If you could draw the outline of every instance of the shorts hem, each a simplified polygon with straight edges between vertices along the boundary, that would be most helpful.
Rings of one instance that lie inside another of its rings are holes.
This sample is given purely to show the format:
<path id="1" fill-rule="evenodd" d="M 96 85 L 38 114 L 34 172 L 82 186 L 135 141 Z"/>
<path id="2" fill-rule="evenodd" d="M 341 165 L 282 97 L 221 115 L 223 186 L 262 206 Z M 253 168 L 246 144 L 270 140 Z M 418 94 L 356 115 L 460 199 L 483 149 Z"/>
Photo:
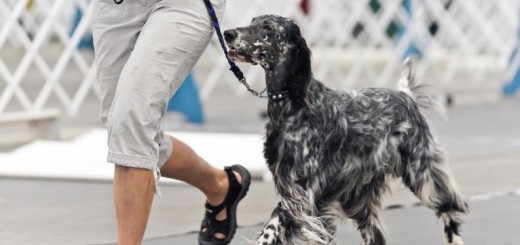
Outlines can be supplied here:
<path id="1" fill-rule="evenodd" d="M 156 170 L 158 161 L 157 159 L 152 159 L 143 157 L 121 154 L 122 153 L 117 153 L 109 152 L 107 158 L 107 162 L 118 165 L 126 166 L 128 167 L 141 168 L 148 169 L 153 171 Z"/>

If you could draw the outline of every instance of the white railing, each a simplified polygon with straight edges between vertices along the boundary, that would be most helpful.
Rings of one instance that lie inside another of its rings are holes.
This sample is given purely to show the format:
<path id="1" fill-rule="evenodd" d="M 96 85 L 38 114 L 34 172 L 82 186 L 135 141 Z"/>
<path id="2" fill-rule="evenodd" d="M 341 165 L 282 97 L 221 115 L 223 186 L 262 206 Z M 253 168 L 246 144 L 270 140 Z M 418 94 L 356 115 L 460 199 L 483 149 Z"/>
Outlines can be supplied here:
<path id="1" fill-rule="evenodd" d="M 70 7 L 73 11 L 74 4 L 66 0 L 47 1 L 43 0 L 36 0 L 32 3 L 28 0 L 0 1 L 0 16 L 5 16 L 2 20 L 0 34 L 0 49 L 4 48 L 0 62 L 0 78 L 4 85 L 1 91 L 0 102 L 0 114 L 8 110 L 8 105 L 15 100 L 20 103 L 17 110 L 32 112 L 42 111 L 54 93 L 62 106 L 71 115 L 76 114 L 86 95 L 93 85 L 95 69 L 92 63 L 92 59 L 78 50 L 77 46 L 84 34 L 88 32 L 88 10 L 89 0 L 78 0 L 74 3 L 87 13 L 78 25 L 74 33 L 69 37 L 69 31 L 71 24 L 63 21 L 63 14 L 71 11 L 62 11 Z M 76 66 L 78 72 L 74 75 L 74 79 L 81 84 L 78 89 L 70 95 L 65 89 L 61 81 L 65 80 L 63 76 L 66 70 L 72 66 Z M 34 82 L 26 77 L 38 72 L 43 83 L 30 99 L 28 90 L 34 90 Z M 28 83 L 26 87 L 21 86 L 23 82 Z M 21 58 L 17 64 L 11 65 Z M 10 63 L 12 69 L 5 63 Z"/>
<path id="2" fill-rule="evenodd" d="M 292 17 L 296 19 L 313 51 L 313 61 L 314 73 L 317 78 L 332 86 L 343 89 L 362 86 L 393 86 L 400 71 L 402 57 L 413 45 L 421 51 L 422 57 L 419 64 L 419 75 L 446 93 L 465 89 L 488 91 L 498 96 L 502 87 L 509 57 L 517 42 L 516 32 L 518 25 L 518 0 L 489 1 L 485 0 L 443 0 L 423 1 L 411 0 L 411 7 L 407 10 L 403 5 L 403 0 L 390 0 L 380 1 L 380 8 L 376 12 L 371 8 L 368 1 L 312 1 L 310 16 L 304 16 L 298 6 L 300 0 L 275 1 L 254 0 L 244 3 L 228 4 L 223 24 L 224 28 L 248 24 L 251 18 L 262 13 L 274 13 Z M 215 40 L 203 60 L 206 69 L 210 70 L 207 76 L 203 76 L 202 94 L 205 99 L 211 96 L 215 86 L 225 80 L 229 85 L 229 89 L 237 94 L 246 94 L 242 87 L 236 86 L 235 80 L 226 69 L 225 61 Z M 261 70 L 256 67 L 242 66 L 249 81 L 258 87 L 262 87 L 263 79 Z M 387 35 L 387 29 L 391 26 L 396 26 L 401 34 Z M 431 25 L 438 26 L 434 35 L 429 30 Z"/>
<path id="3" fill-rule="evenodd" d="M 221 27 L 225 29 L 248 24 L 252 17 L 267 13 L 278 14 L 295 18 L 313 51 L 313 63 L 315 76 L 329 85 L 340 89 L 363 86 L 393 86 L 400 69 L 401 58 L 412 46 L 420 50 L 419 74 L 439 86 L 444 93 L 456 90 L 491 90 L 498 95 L 505 77 L 509 57 L 517 42 L 519 0 L 490 1 L 486 0 L 434 0 L 430 1 L 406 0 L 412 3 L 409 8 L 403 7 L 403 0 L 380 0 L 378 8 L 369 4 L 370 0 L 311 0 L 311 12 L 306 16 L 299 7 L 300 0 L 250 0 L 246 1 L 228 0 L 228 5 Z M 0 0 L 0 115 L 12 111 L 38 112 L 48 107 L 59 106 L 69 115 L 76 115 L 83 104 L 89 94 L 96 94 L 92 52 L 77 50 L 78 43 L 89 30 L 89 0 Z M 216 89 L 227 89 L 237 96 L 243 96 L 247 92 L 236 81 L 228 67 L 217 40 L 215 38 L 195 69 L 202 97 L 209 100 Z M 263 84 L 263 72 L 257 67 L 241 65 L 249 82 L 259 89 Z M 73 33 L 69 35 L 72 14 L 76 5 L 86 14 Z M 433 25 L 438 26 L 434 35 L 429 29 Z M 40 79 L 31 79 L 36 73 Z M 33 4 L 29 10 L 27 4 Z"/>

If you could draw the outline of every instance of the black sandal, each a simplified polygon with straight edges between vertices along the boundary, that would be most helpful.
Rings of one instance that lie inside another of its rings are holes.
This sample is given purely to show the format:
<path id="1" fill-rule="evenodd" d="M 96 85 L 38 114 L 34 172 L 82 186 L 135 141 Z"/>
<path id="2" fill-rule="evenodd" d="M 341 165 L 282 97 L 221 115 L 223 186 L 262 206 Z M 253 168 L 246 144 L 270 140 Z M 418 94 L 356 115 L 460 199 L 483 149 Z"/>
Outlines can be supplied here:
<path id="1" fill-rule="evenodd" d="M 245 197 L 249 188 L 251 179 L 250 173 L 243 167 L 239 165 L 232 165 L 234 166 L 224 168 L 228 176 L 229 182 L 229 187 L 227 195 L 224 201 L 219 206 L 213 206 L 206 202 L 205 206 L 206 210 L 204 219 L 202 222 L 201 229 L 199 233 L 198 240 L 200 245 L 225 245 L 230 243 L 235 233 L 237 224 L 236 219 L 236 212 L 238 204 L 241 199 Z M 228 208 L 226 210 L 227 215 L 225 220 L 220 221 L 215 218 L 224 208 Z M 236 171 L 242 178 L 242 184 L 239 183 L 233 171 Z M 218 233 L 222 233 L 225 237 L 221 239 L 214 236 Z"/>

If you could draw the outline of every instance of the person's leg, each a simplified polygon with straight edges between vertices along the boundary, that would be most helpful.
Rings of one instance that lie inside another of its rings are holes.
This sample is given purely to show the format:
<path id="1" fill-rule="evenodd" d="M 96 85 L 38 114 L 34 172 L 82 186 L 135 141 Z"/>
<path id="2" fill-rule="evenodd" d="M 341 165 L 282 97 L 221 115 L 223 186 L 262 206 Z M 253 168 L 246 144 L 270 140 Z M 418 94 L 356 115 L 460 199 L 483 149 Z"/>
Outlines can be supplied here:
<path id="1" fill-rule="evenodd" d="M 145 6 L 143 1 L 126 1 L 121 4 L 116 4 L 112 1 L 102 0 L 95 0 L 92 2 L 93 8 L 93 16 L 91 20 L 95 50 L 95 62 L 97 66 L 97 83 L 101 97 L 101 104 L 100 113 L 103 124 L 107 126 L 109 112 L 111 109 L 122 70 L 130 56 L 142 27 L 145 23 L 147 6 Z M 149 170 L 116 165 L 114 172 L 114 201 L 118 230 L 118 243 L 123 244 L 140 244 L 143 236 L 149 214 L 154 192 L 154 180 L 153 173 Z"/>
<path id="2" fill-rule="evenodd" d="M 219 204 L 225 197 L 228 189 L 228 177 L 226 172 L 213 168 L 201 159 L 187 146 L 174 140 L 176 150 L 172 150 L 170 138 L 165 136 L 160 126 L 160 120 L 165 113 L 168 99 L 175 91 L 207 45 L 212 34 L 210 18 L 201 18 L 201 14 L 205 14 L 202 2 L 186 1 L 162 1 L 155 4 L 140 34 L 132 53 L 121 74 L 115 95 L 111 102 L 107 120 L 109 153 L 108 161 L 116 164 L 114 176 L 114 198 L 118 223 L 118 231 L 119 243 L 129 244 L 141 243 L 153 199 L 154 171 L 164 163 L 165 175 L 186 181 L 200 189 L 207 195 L 210 204 Z M 221 14 L 223 6 L 222 1 L 218 6 Z M 188 164 L 193 170 L 187 168 Z"/>
<path id="3" fill-rule="evenodd" d="M 185 143 L 174 137 L 170 137 L 173 147 L 172 153 L 161 168 L 161 174 L 166 177 L 183 181 L 201 190 L 207 198 L 207 202 L 212 206 L 217 206 L 223 203 L 227 197 L 230 185 L 228 175 L 224 170 L 214 167 L 207 163 L 204 159 L 197 155 L 195 151 Z M 215 216 L 216 220 L 223 221 L 227 219 L 227 207 L 226 207 Z M 243 184 L 242 179 L 247 176 L 241 176 L 239 172 L 232 171 L 238 183 Z M 227 235 L 232 236 L 232 234 L 226 234 L 219 232 L 215 232 L 214 236 L 219 239 L 224 239 Z M 206 232 L 209 227 L 205 227 L 200 232 Z"/>
<path id="4" fill-rule="evenodd" d="M 114 200 L 118 229 L 118 244 L 123 244 L 128 245 L 141 243 L 147 223 L 155 191 L 154 184 L 154 178 L 153 174 L 150 170 L 123 166 L 115 165 L 114 180 L 113 186 L 114 192 Z"/>
<path id="5" fill-rule="evenodd" d="M 195 2 L 188 0 L 175 2 L 165 1 L 156 6 L 158 10 L 150 18 L 158 22 L 167 23 L 164 29 L 154 29 L 158 35 L 166 32 L 172 34 L 173 40 L 163 39 L 165 41 L 176 46 L 174 50 L 170 50 L 167 54 L 175 54 L 177 58 L 184 57 L 183 63 L 176 71 L 171 93 L 173 95 L 208 45 L 214 30 L 204 5 L 202 1 Z M 202 158 L 189 146 L 175 137 L 168 136 L 160 129 L 156 139 L 160 144 L 160 157 L 161 175 L 188 183 L 202 191 L 206 197 L 209 205 L 216 206 L 224 202 L 229 190 L 229 181 L 227 173 L 223 170 L 212 166 Z M 225 0 L 211 0 L 214 6 L 219 19 L 222 17 L 225 4 Z M 216 215 L 216 220 L 223 220 L 227 219 L 226 208 Z M 237 182 L 242 183 L 242 176 L 234 171 Z M 214 237 L 225 238 L 224 234 L 216 233 Z M 153 37 L 154 30 L 149 31 Z M 184 39 L 189 38 L 187 43 Z"/>
<path id="6" fill-rule="evenodd" d="M 188 0 L 173 2 L 165 1 L 156 6 L 158 10 L 151 15 L 149 20 L 163 23 L 163 25 L 145 28 L 142 35 L 152 38 L 156 36 L 161 38 L 155 39 L 170 44 L 175 44 L 173 49 L 161 49 L 163 56 L 173 55 L 176 60 L 184 58 L 178 69 L 172 69 L 168 71 L 175 71 L 171 94 L 174 94 L 179 86 L 198 59 L 208 44 L 213 31 L 210 20 L 202 1 L 198 2 Z M 159 127 L 159 132 L 156 136 L 156 140 L 159 144 L 160 150 L 160 163 L 162 176 L 183 181 L 201 190 L 207 198 L 207 202 L 213 206 L 217 206 L 224 202 L 229 190 L 229 180 L 226 171 L 212 166 L 203 159 L 188 145 L 174 137 L 168 136 Z M 216 0 L 215 6 L 220 19 L 224 6 L 225 0 Z M 216 220 L 222 221 L 227 219 L 227 208 L 225 208 L 216 215 Z M 237 182 L 242 183 L 242 177 L 238 172 L 234 172 Z M 225 234 L 216 232 L 215 237 L 220 238 L 226 238 Z M 178 7 L 189 9 L 189 11 L 178 11 Z M 164 33 L 174 34 L 171 36 L 164 36 Z M 200 38 L 198 40 L 192 38 Z"/>
<path id="7" fill-rule="evenodd" d="M 216 206 L 223 202 L 227 194 L 229 185 L 227 175 L 225 171 L 212 166 L 194 152 L 194 150 L 184 143 L 174 137 L 171 137 L 172 143 L 174 147 L 170 157 L 161 168 L 161 172 L 163 176 L 183 181 L 199 189 L 206 195 L 208 203 L 214 206 Z M 225 210 L 222 210 L 217 216 L 217 220 L 223 220 L 227 218 Z M 242 177 L 236 172 L 234 172 L 239 183 L 242 183 Z M 218 235 L 221 239 L 224 235 Z"/>
<path id="8" fill-rule="evenodd" d="M 154 172 L 164 165 L 167 173 L 178 171 L 176 175 L 164 174 L 186 181 L 204 191 L 211 203 L 221 202 L 226 195 L 228 185 L 226 172 L 213 168 L 201 159 L 188 147 L 175 141 L 176 149 L 172 150 L 170 138 L 164 135 L 159 122 L 165 113 L 168 100 L 177 89 L 182 81 L 206 47 L 212 34 L 210 18 L 201 18 L 200 14 L 205 14 L 202 2 L 187 0 L 185 1 L 156 1 L 140 33 L 131 55 L 122 70 L 108 116 L 107 126 L 109 133 L 108 141 L 109 149 L 108 161 L 116 164 L 114 176 L 114 198 L 118 223 L 118 231 L 119 243 L 126 244 L 141 243 L 153 200 Z M 165 161 L 169 156 L 173 156 L 170 161 Z M 194 171 L 189 171 L 188 164 Z"/>

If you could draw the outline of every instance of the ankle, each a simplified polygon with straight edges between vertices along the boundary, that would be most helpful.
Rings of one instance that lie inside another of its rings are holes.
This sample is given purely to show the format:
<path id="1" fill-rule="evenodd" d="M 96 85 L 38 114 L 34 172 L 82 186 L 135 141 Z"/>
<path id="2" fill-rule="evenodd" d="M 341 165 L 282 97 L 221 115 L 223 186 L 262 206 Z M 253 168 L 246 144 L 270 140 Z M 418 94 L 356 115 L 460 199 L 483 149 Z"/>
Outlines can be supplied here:
<path id="1" fill-rule="evenodd" d="M 212 205 L 218 205 L 223 202 L 227 194 L 229 186 L 229 182 L 228 177 L 225 171 L 221 170 L 216 175 L 215 180 L 208 190 L 204 192 L 207 198 L 208 202 Z"/>

